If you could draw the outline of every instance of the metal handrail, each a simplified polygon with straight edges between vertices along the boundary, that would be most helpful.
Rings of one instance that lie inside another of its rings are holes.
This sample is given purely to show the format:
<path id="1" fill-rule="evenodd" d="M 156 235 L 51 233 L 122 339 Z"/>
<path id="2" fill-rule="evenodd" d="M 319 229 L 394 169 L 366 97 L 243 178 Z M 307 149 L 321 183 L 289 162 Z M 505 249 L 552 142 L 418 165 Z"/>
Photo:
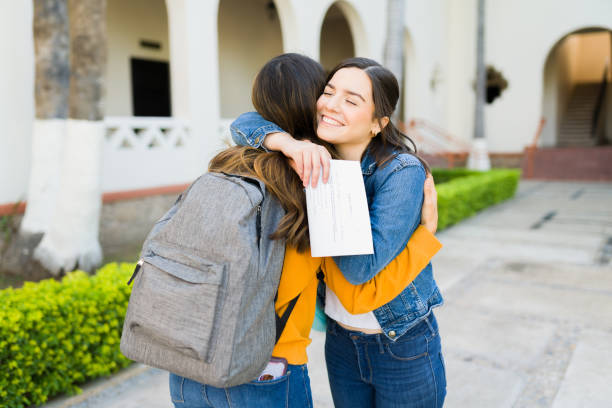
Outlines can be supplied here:
<path id="1" fill-rule="evenodd" d="M 427 140 L 428 144 L 435 145 L 436 149 L 441 151 L 443 150 L 448 151 L 450 146 L 451 147 L 450 151 L 456 153 L 465 151 L 469 151 L 471 147 L 470 143 L 458 138 L 442 128 L 426 120 L 413 118 L 406 123 L 403 122 L 399 122 L 400 129 L 408 134 L 415 134 L 419 136 L 424 136 L 422 132 L 419 131 L 419 128 L 427 131 L 435 136 L 435 139 L 431 139 Z"/>
<path id="2" fill-rule="evenodd" d="M 532 143 L 529 147 L 534 149 L 537 148 L 538 142 L 544 127 L 547 121 L 546 117 L 542 117 L 539 122 L 538 127 L 534 136 Z"/>
<path id="3" fill-rule="evenodd" d="M 595 109 L 593 114 L 591 130 L 591 137 L 596 137 L 597 130 L 598 126 L 599 117 L 603 108 L 604 103 L 607 89 L 608 77 L 609 61 L 605 64 L 604 70 L 603 77 L 601 82 L 596 104 Z"/>
<path id="4" fill-rule="evenodd" d="M 406 123 L 402 122 L 398 123 L 400 130 L 408 135 L 417 144 L 420 153 L 424 153 L 426 156 L 441 157 L 445 159 L 449 168 L 453 168 L 457 162 L 461 162 L 466 159 L 471 146 L 468 142 L 461 140 L 442 128 L 424 119 L 412 119 Z"/>
<path id="5" fill-rule="evenodd" d="M 538 126 L 531 144 L 526 146 L 525 151 L 525 158 L 526 162 L 525 171 L 525 177 L 530 179 L 533 175 L 535 158 L 535 152 L 537 148 L 540 136 L 547 121 L 546 117 L 542 117 L 539 122 Z"/>

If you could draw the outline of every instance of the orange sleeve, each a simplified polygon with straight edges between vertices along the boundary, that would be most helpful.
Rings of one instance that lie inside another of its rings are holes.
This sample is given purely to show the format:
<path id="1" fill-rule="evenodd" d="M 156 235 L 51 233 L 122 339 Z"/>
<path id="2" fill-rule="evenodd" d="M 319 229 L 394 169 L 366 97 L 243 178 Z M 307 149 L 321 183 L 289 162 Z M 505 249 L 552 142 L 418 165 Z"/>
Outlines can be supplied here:
<path id="1" fill-rule="evenodd" d="M 378 308 L 392 300 L 404 290 L 408 284 L 412 282 L 427 265 L 433 257 L 440 249 L 442 245 L 429 230 L 420 225 L 412 235 L 406 247 L 402 252 L 381 271 L 369 281 L 363 284 L 355 285 L 348 282 L 331 257 L 324 258 L 322 266 L 325 273 L 325 282 L 332 289 L 348 312 L 355 314 L 365 313 Z"/>

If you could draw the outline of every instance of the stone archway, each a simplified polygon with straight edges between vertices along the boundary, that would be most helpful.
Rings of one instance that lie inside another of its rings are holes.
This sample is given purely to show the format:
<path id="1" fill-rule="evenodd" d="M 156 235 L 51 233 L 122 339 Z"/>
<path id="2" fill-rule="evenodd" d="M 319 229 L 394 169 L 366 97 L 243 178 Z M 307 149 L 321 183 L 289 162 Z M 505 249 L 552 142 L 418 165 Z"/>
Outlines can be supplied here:
<path id="1" fill-rule="evenodd" d="M 362 20 L 358 13 L 353 6 L 345 1 L 337 1 L 328 8 L 322 23 L 320 32 L 319 59 L 325 70 L 329 70 L 345 58 L 368 55 L 368 41 L 363 24 Z"/>
<path id="2" fill-rule="evenodd" d="M 608 29 L 600 27 L 587 27 L 567 34 L 557 41 L 548 53 L 543 70 L 543 85 L 542 112 L 547 121 L 541 136 L 541 146 L 591 146 L 596 145 L 606 138 L 611 139 L 610 129 L 612 120 L 612 90 L 610 86 L 612 74 L 609 66 L 606 100 L 601 101 L 602 107 L 599 116 L 598 124 L 593 121 L 598 102 L 605 67 L 612 57 L 612 32 Z"/>
<path id="3" fill-rule="evenodd" d="M 218 36 L 220 99 L 220 113 L 222 118 L 233 118 L 246 111 L 253 110 L 250 98 L 253 79 L 259 70 L 269 59 L 283 53 L 283 38 L 279 14 L 275 2 L 270 0 L 221 0 L 219 5 L 218 18 Z"/>

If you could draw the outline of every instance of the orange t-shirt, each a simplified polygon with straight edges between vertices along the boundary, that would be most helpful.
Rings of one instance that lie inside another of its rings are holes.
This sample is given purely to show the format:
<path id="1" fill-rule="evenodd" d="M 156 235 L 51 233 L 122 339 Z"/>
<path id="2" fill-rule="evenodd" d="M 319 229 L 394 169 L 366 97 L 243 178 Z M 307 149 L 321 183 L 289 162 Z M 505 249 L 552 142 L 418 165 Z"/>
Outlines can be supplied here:
<path id="1" fill-rule="evenodd" d="M 325 273 L 325 282 L 334 291 L 345 308 L 351 313 L 367 313 L 387 303 L 397 296 L 425 267 L 442 245 L 426 228 L 419 226 L 410 239 L 405 249 L 388 265 L 371 280 L 361 285 L 352 285 L 344 277 L 332 258 L 312 258 L 310 252 L 298 253 L 295 248 L 287 247 L 275 307 L 277 314 L 281 315 L 293 298 L 300 294 L 283 332 L 273 351 L 273 356 L 285 358 L 289 364 L 298 365 L 307 363 L 306 347 L 311 343 L 309 335 L 314 319 L 318 281 L 316 274 L 320 266 Z"/>

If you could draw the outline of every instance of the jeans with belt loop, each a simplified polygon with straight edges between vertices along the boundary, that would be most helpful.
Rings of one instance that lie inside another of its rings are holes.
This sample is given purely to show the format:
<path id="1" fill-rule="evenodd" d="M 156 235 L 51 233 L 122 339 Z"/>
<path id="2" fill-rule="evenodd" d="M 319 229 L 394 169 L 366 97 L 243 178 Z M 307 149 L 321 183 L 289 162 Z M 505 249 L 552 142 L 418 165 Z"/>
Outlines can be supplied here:
<path id="1" fill-rule="evenodd" d="M 277 379 L 262 381 L 252 381 L 248 383 L 228 388 L 219 388 L 199 383 L 190 379 L 170 373 L 170 392 L 173 404 L 177 408 L 257 408 L 261 407 L 274 408 L 312 408 L 313 404 L 307 367 L 303 365 L 288 365 L 287 374 Z"/>
<path id="2" fill-rule="evenodd" d="M 325 352 L 329 380 L 335 407 L 366 408 L 376 407 L 381 408 L 410 407 L 435 408 L 442 407 L 446 393 L 446 384 L 445 369 L 437 323 L 432 312 L 426 318 L 395 341 L 391 341 L 383 334 L 369 334 L 345 329 L 332 320 L 328 321 Z"/>

